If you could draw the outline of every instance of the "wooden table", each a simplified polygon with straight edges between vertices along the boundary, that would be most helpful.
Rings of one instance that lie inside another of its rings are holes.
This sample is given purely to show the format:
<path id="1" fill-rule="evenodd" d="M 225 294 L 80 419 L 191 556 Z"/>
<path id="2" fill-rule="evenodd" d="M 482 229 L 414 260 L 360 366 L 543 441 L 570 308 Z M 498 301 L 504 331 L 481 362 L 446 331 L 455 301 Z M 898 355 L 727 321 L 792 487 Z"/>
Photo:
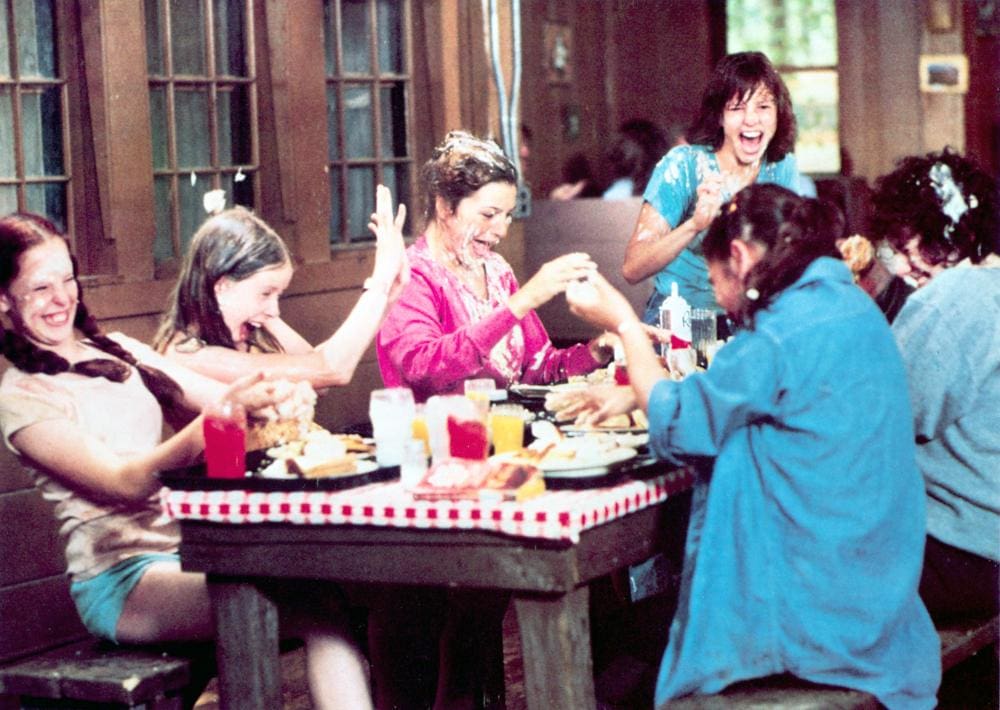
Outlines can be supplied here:
<path id="1" fill-rule="evenodd" d="M 277 611 L 260 587 L 276 579 L 301 578 L 376 585 L 423 585 L 510 593 L 516 610 L 525 662 L 525 691 L 529 708 L 578 710 L 595 707 L 589 624 L 589 582 L 652 556 L 668 533 L 675 494 L 689 488 L 693 479 L 688 472 L 671 473 L 671 498 L 583 530 L 576 541 L 527 538 L 474 529 L 437 530 L 377 526 L 277 523 L 233 524 L 181 518 L 181 561 L 185 570 L 206 572 L 216 611 L 220 689 L 223 708 L 280 708 Z M 651 470 L 663 471 L 663 464 L 650 463 Z"/>

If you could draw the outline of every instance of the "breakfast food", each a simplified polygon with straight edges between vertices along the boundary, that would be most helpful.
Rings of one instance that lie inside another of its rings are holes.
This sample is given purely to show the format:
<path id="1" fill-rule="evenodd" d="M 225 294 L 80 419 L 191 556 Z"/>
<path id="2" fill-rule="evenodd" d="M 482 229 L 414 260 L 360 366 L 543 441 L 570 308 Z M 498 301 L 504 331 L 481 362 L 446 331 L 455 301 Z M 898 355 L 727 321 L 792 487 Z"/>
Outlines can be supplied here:
<path id="1" fill-rule="evenodd" d="M 436 463 L 430 467 L 419 484 L 412 489 L 413 498 L 427 500 L 481 500 L 490 501 L 511 500 L 522 501 L 540 494 L 545 490 L 544 480 L 540 470 L 529 463 L 507 460 L 474 461 L 466 459 L 450 458 Z"/>
<path id="2" fill-rule="evenodd" d="M 366 451 L 370 448 L 358 437 L 334 434 L 317 426 L 304 436 L 293 441 L 269 448 L 266 453 L 273 460 L 258 474 L 263 477 L 287 478 L 291 477 L 316 478 L 354 473 L 357 469 L 358 453 L 362 450 Z"/>
<path id="3" fill-rule="evenodd" d="M 870 267 L 875 257 L 875 250 L 870 240 L 859 234 L 855 234 L 844 240 L 839 246 L 843 259 L 850 269 L 856 280 Z"/>
<path id="4" fill-rule="evenodd" d="M 246 448 L 250 451 L 266 449 L 286 443 L 304 439 L 310 432 L 321 428 L 313 422 L 315 410 L 316 393 L 307 381 L 294 384 L 286 383 L 291 389 L 290 396 L 277 405 L 270 406 L 254 412 L 248 423 L 247 429 Z"/>

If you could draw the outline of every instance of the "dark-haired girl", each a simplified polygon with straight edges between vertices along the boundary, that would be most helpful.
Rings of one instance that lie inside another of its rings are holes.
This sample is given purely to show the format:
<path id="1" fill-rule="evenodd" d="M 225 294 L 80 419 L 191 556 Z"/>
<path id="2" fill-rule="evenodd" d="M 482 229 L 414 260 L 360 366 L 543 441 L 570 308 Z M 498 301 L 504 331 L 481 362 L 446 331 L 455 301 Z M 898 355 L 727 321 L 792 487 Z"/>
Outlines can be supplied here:
<path id="1" fill-rule="evenodd" d="M 996 614 L 1000 603 L 1000 328 L 1000 215 L 996 181 L 969 159 L 948 150 L 902 159 L 894 171 L 875 182 L 873 226 L 878 237 L 886 239 L 900 255 L 900 274 L 917 285 L 892 326 L 908 371 L 917 443 L 917 464 L 924 477 L 928 499 L 927 544 L 920 592 L 933 615 Z"/>
<path id="2" fill-rule="evenodd" d="M 115 641 L 133 643 L 211 638 L 214 630 L 205 575 L 181 571 L 177 555 L 179 536 L 176 523 L 164 517 L 158 501 L 158 470 L 190 464 L 204 448 L 201 416 L 162 442 L 162 407 L 180 406 L 195 410 L 222 396 L 235 396 L 252 410 L 281 400 L 281 388 L 275 383 L 242 381 L 228 388 L 171 363 L 137 341 L 119 334 L 103 335 L 85 308 L 67 242 L 50 222 L 31 214 L 13 214 L 0 219 L 0 309 L 7 318 L 0 345 L 9 366 L 0 383 L 0 426 L 6 444 L 28 468 L 43 496 L 54 502 L 65 542 L 71 593 L 85 626 L 95 635 Z M 311 688 L 318 707 L 370 708 L 363 657 L 332 620 L 290 608 L 283 618 L 306 640 Z"/>
<path id="3" fill-rule="evenodd" d="M 644 202 L 624 256 L 623 275 L 632 284 L 652 276 L 654 288 L 642 320 L 650 324 L 658 324 L 658 309 L 666 295 L 670 295 L 672 282 L 677 282 L 682 296 L 695 308 L 718 308 L 710 286 L 701 247 L 701 240 L 724 202 L 742 188 L 752 183 L 775 183 L 794 190 L 800 179 L 793 151 L 796 125 L 788 89 L 766 56 L 758 52 L 742 52 L 725 56 L 715 69 L 702 97 L 700 110 L 687 138 L 690 144 L 674 147 L 656 166 L 643 194 Z"/>
<path id="4" fill-rule="evenodd" d="M 870 298 L 855 285 L 834 244 L 844 219 L 835 208 L 773 185 L 753 185 L 736 194 L 709 229 L 703 247 L 717 300 L 741 327 L 706 370 L 678 382 L 667 378 L 625 298 L 602 279 L 596 279 L 601 298 L 589 305 L 571 300 L 571 308 L 599 326 L 618 329 L 626 349 L 632 386 L 579 394 L 585 423 L 640 405 L 648 411 L 651 448 L 665 461 L 695 466 L 699 476 L 693 495 L 680 597 L 656 685 L 656 706 L 679 695 L 714 693 L 737 681 L 785 673 L 810 681 L 869 691 L 889 708 L 933 708 L 940 674 L 938 638 L 918 592 L 925 524 L 923 485 L 915 465 L 913 438 L 904 367 L 886 320 Z"/>
<path id="5" fill-rule="evenodd" d="M 601 338 L 564 349 L 554 348 L 535 310 L 596 269 L 595 263 L 584 253 L 562 255 L 543 265 L 527 282 L 520 286 L 509 264 L 493 250 L 506 236 L 516 204 L 517 173 L 512 163 L 495 142 L 452 130 L 423 167 L 422 180 L 426 196 L 426 229 L 407 251 L 412 268 L 412 280 L 383 323 L 377 338 L 377 355 L 385 386 L 409 386 L 420 402 L 434 394 L 461 393 L 466 378 L 493 378 L 500 388 L 516 383 L 545 384 L 564 380 L 569 375 L 585 374 L 608 362 L 612 353 Z"/>

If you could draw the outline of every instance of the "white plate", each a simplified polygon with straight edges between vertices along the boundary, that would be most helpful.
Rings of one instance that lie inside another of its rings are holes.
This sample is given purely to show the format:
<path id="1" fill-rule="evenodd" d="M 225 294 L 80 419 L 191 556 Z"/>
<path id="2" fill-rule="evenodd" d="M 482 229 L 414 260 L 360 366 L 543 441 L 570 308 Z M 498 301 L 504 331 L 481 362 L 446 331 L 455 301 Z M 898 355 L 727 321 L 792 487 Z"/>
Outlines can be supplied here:
<path id="1" fill-rule="evenodd" d="M 534 465 L 541 469 L 545 477 L 552 478 L 580 478 L 601 476 L 607 473 L 610 466 L 632 459 L 637 455 L 636 449 L 628 447 L 618 447 L 584 458 L 579 458 L 549 461 L 543 461 Z M 498 455 L 496 458 L 516 459 L 516 452 Z"/>
<path id="2" fill-rule="evenodd" d="M 526 398 L 543 398 L 551 392 L 558 392 L 570 390 L 585 389 L 588 385 L 584 382 L 572 382 L 547 385 L 514 384 L 509 387 L 509 391 Z"/>
<path id="3" fill-rule="evenodd" d="M 378 465 L 374 460 L 358 459 L 355 463 L 355 471 L 327 476 L 333 478 L 342 478 L 369 473 L 377 469 Z M 286 473 L 282 474 L 264 473 L 259 472 L 254 474 L 256 477 L 272 479 L 294 479 L 311 480 L 294 474 Z"/>

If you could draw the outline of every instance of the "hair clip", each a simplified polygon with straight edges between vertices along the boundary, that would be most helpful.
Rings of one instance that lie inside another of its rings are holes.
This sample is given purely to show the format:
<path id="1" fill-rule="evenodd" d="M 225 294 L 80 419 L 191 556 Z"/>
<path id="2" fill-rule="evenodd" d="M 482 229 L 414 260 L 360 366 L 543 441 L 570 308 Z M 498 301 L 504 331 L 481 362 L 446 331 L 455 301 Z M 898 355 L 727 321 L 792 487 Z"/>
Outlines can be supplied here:
<path id="1" fill-rule="evenodd" d="M 759 291 L 755 288 L 751 287 L 746 290 L 745 293 L 746 298 L 751 301 L 756 301 L 759 299 L 760 295 Z"/>

